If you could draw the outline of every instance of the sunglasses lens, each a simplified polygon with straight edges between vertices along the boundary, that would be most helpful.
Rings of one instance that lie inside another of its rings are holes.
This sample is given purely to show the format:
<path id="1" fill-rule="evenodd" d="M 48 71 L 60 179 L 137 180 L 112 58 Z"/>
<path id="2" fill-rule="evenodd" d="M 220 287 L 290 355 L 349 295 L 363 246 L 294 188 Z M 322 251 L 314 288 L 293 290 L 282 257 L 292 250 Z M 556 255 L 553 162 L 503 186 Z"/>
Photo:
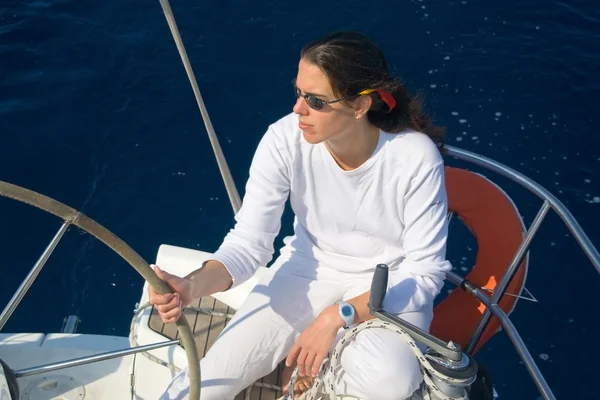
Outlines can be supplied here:
<path id="1" fill-rule="evenodd" d="M 323 108 L 324 104 L 324 102 L 320 99 L 313 95 L 307 95 L 306 98 L 307 103 L 312 109 L 319 110 Z"/>
<path id="2" fill-rule="evenodd" d="M 296 98 L 303 97 L 310 108 L 311 108 L 315 110 L 321 110 L 324 106 L 325 105 L 324 101 L 315 96 L 310 94 L 306 95 L 303 96 L 300 90 L 296 87 L 294 87 L 295 95 Z"/>

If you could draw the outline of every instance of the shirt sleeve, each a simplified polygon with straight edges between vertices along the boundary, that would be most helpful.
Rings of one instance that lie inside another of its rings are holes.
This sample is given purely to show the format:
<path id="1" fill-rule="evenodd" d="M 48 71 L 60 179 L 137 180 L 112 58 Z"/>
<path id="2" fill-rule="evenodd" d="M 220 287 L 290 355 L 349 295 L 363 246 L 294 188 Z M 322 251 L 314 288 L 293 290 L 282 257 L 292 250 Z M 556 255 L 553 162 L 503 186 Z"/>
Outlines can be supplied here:
<path id="1" fill-rule="evenodd" d="M 265 266 L 272 259 L 274 252 L 274 240 L 279 233 L 281 226 L 281 219 L 290 189 L 289 171 L 282 154 L 285 144 L 278 143 L 273 127 L 269 127 L 258 146 L 252 161 L 242 205 L 235 217 L 235 224 L 225 237 L 223 242 L 212 258 L 223 263 L 231 275 L 233 280 L 232 288 L 242 283 L 251 277 L 259 266 Z"/>
<path id="2" fill-rule="evenodd" d="M 451 264 L 446 259 L 446 250 L 448 230 L 447 209 L 447 196 L 445 186 L 443 161 L 431 167 L 420 168 L 412 179 L 408 191 L 404 194 L 400 212 L 403 217 L 404 230 L 402 236 L 402 241 L 405 257 L 401 262 L 398 269 L 390 272 L 390 277 L 384 307 L 395 314 L 417 310 L 426 305 L 431 305 L 442 288 L 446 273 L 451 270 Z"/>

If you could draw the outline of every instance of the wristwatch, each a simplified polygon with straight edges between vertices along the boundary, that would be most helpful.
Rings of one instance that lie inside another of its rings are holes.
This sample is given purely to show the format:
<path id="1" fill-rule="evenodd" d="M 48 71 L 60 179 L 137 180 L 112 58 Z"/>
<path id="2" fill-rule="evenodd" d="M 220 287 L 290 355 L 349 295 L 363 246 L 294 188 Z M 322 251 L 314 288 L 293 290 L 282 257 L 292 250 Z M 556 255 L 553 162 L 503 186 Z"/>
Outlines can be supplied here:
<path id="1" fill-rule="evenodd" d="M 345 301 L 340 301 L 338 304 L 338 310 L 339 314 L 346 324 L 344 328 L 346 329 L 350 327 L 354 322 L 355 314 L 355 310 L 353 306 L 349 303 Z"/>

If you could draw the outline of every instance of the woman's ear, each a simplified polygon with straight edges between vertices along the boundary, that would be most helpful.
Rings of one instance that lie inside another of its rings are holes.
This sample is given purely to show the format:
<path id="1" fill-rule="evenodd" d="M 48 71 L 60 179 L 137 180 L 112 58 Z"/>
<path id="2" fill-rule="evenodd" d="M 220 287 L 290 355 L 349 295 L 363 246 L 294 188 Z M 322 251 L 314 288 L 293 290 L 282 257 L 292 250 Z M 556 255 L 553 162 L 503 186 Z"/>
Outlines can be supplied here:
<path id="1" fill-rule="evenodd" d="M 370 95 L 363 95 L 358 98 L 355 103 L 354 108 L 355 115 L 359 115 L 361 116 L 366 115 L 367 111 L 369 110 L 372 104 L 372 99 Z"/>

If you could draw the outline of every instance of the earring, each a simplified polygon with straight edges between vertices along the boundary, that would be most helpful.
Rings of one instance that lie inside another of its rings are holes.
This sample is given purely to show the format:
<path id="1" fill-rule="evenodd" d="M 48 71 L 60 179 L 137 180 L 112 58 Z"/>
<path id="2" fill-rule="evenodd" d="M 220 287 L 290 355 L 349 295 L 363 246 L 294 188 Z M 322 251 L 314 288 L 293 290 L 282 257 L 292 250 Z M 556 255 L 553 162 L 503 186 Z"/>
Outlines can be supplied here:
<path id="1" fill-rule="evenodd" d="M 360 116 L 359 114 L 356 114 L 356 121 L 359 121 L 361 117 Z"/>

